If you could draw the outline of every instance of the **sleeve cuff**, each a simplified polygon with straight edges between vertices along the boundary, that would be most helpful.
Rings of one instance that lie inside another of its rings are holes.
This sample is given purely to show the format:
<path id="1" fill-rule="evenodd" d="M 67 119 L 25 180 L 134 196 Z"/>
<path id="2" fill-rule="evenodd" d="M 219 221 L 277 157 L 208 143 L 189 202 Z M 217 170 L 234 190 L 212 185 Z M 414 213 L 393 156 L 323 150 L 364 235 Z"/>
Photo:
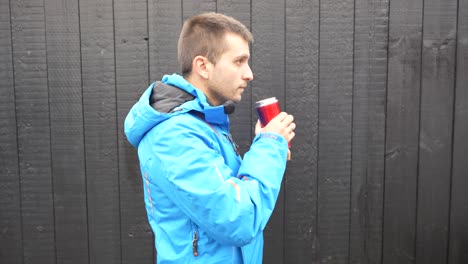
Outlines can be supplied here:
<path id="1" fill-rule="evenodd" d="M 270 139 L 275 141 L 279 143 L 280 144 L 288 144 L 285 138 L 279 134 L 278 133 L 270 132 L 262 132 L 258 134 L 257 134 L 253 141 L 254 142 L 255 142 L 261 139 Z"/>

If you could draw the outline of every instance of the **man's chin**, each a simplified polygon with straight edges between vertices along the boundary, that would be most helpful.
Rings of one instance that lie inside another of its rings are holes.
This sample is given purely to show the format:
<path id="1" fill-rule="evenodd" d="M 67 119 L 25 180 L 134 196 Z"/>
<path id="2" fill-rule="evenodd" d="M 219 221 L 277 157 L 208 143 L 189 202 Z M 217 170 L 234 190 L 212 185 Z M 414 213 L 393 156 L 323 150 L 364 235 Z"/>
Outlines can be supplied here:
<path id="1" fill-rule="evenodd" d="M 230 100 L 232 100 L 232 101 L 236 103 L 240 103 L 242 98 L 242 93 L 241 93 L 239 94 L 234 98 Z"/>
<path id="2" fill-rule="evenodd" d="M 238 96 L 240 97 L 230 100 L 237 104 L 240 103 L 241 99 L 241 96 Z"/>

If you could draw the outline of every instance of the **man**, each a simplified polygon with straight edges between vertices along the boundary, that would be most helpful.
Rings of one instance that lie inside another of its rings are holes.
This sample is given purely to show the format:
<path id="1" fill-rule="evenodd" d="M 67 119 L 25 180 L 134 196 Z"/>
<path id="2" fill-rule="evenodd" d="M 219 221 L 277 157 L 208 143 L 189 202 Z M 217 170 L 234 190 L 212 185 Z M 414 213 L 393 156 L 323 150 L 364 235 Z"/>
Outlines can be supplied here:
<path id="1" fill-rule="evenodd" d="M 262 129 L 257 121 L 255 139 L 242 160 L 230 135 L 228 113 L 232 112 L 231 101 L 239 103 L 242 94 L 253 77 L 249 64 L 249 44 L 253 39 L 247 28 L 237 20 L 221 14 L 205 13 L 191 18 L 184 23 L 178 43 L 178 54 L 183 76 L 175 74 L 163 77 L 161 81 L 152 84 L 132 108 L 125 121 L 125 132 L 130 143 L 137 147 L 145 194 L 145 202 L 148 219 L 155 236 L 158 263 L 261 263 L 263 251 L 263 231 L 274 208 L 285 169 L 288 152 L 288 143 L 294 136 L 295 125 L 292 116 L 282 112 Z"/>

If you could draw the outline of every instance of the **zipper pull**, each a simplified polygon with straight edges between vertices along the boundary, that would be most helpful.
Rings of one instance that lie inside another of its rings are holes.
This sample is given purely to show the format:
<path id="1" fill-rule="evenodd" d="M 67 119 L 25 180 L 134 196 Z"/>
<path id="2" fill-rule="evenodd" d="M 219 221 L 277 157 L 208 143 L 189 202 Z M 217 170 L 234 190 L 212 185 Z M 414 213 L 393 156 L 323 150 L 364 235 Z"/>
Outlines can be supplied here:
<path id="1" fill-rule="evenodd" d="M 192 242 L 193 250 L 193 254 L 196 258 L 199 255 L 198 250 L 198 234 L 196 230 L 194 233 L 194 237 Z"/>

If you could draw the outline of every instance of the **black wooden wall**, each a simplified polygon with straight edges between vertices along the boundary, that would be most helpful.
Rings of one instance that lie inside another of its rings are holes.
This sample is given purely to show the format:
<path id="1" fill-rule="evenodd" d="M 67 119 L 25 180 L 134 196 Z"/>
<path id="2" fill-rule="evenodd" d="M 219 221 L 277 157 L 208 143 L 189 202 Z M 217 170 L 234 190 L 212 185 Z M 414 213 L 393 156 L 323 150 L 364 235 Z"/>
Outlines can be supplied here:
<path id="1" fill-rule="evenodd" d="M 248 150 L 256 118 L 251 106 L 257 100 L 276 95 L 285 110 L 294 115 L 298 126 L 292 148 L 293 159 L 289 164 L 278 203 L 266 231 L 265 263 L 350 263 L 417 264 L 468 263 L 468 71 L 468 0 L 224 0 L 180 0 L 0 0 L 0 263 L 136 263 L 152 263 L 155 257 L 152 233 L 146 222 L 136 152 L 126 141 L 123 132 L 123 120 L 130 107 L 149 83 L 177 70 L 176 43 L 183 19 L 204 11 L 215 11 L 232 15 L 248 25 L 254 35 L 251 64 L 255 77 L 232 118 L 233 132 L 243 152 Z"/>

